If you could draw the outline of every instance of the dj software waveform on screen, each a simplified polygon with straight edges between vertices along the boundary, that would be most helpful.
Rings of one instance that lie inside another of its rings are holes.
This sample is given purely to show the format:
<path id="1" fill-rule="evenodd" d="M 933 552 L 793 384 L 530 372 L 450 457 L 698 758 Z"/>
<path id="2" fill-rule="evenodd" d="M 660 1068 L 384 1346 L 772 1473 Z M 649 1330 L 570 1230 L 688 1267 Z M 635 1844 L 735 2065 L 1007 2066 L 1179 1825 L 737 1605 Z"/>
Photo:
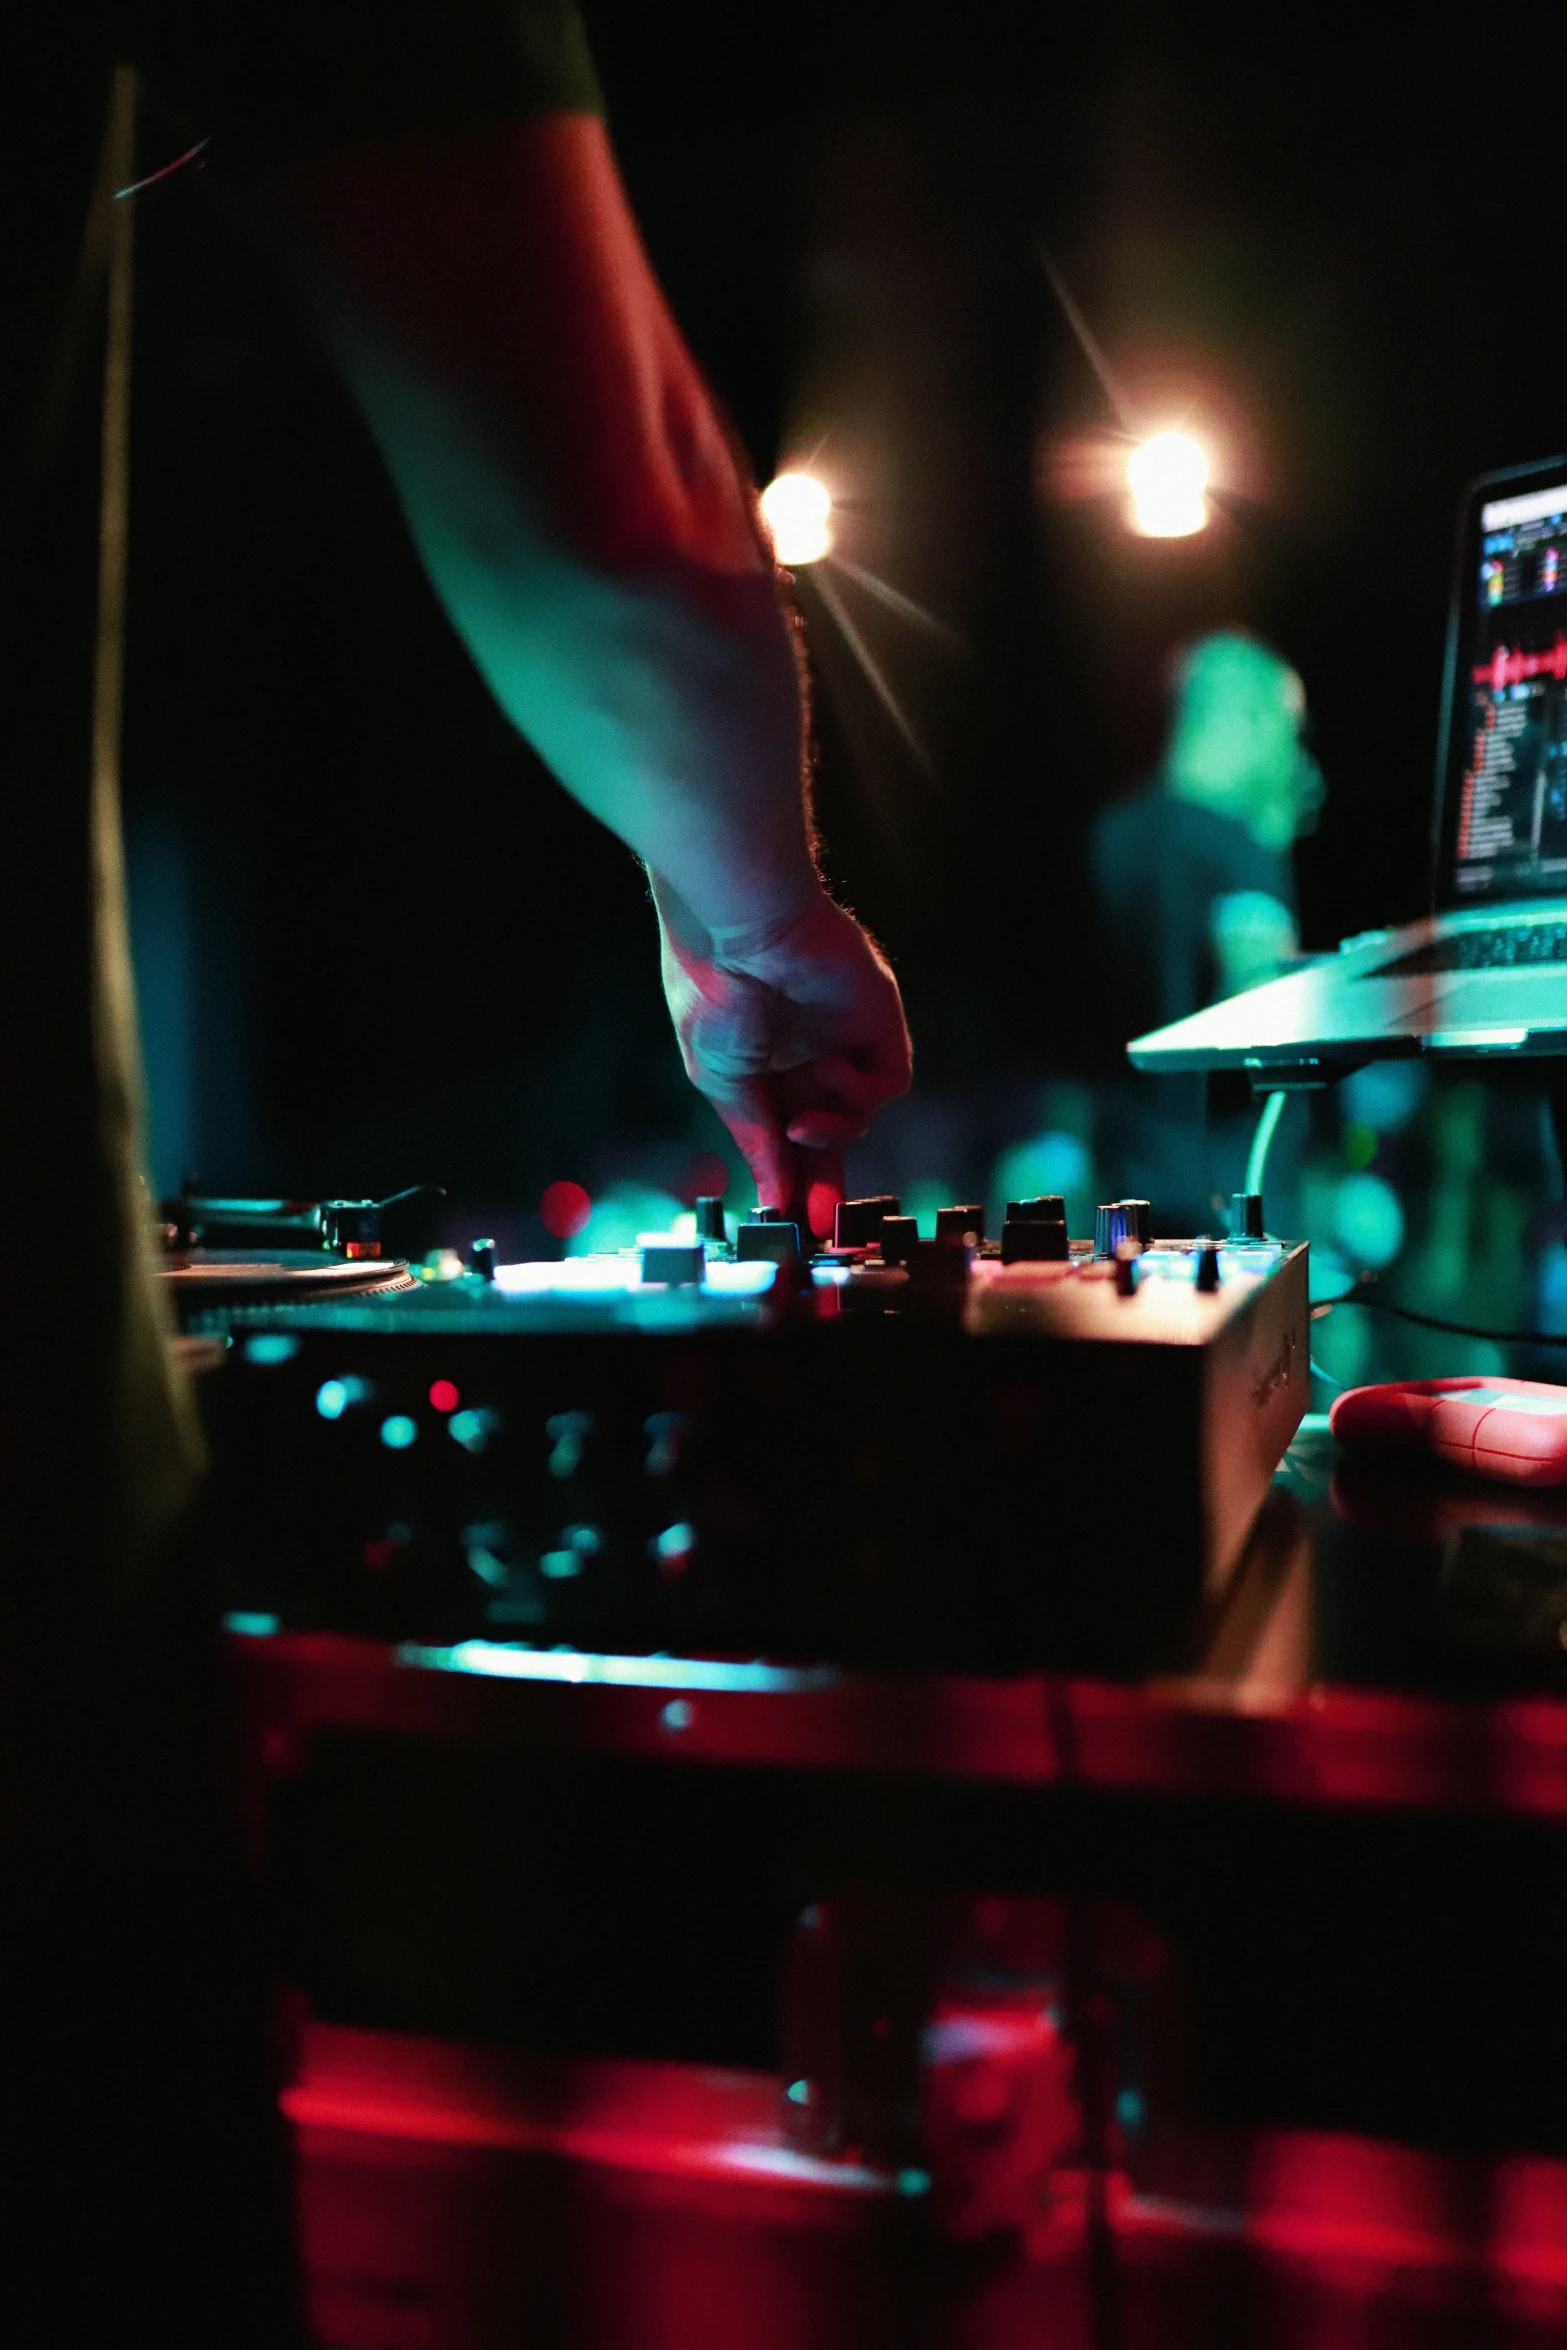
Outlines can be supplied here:
<path id="1" fill-rule="evenodd" d="M 1567 485 L 1566 481 L 1550 488 L 1490 502 L 1482 508 L 1469 685 L 1469 740 L 1457 811 L 1456 882 L 1464 894 L 1528 894 L 1567 887 Z"/>

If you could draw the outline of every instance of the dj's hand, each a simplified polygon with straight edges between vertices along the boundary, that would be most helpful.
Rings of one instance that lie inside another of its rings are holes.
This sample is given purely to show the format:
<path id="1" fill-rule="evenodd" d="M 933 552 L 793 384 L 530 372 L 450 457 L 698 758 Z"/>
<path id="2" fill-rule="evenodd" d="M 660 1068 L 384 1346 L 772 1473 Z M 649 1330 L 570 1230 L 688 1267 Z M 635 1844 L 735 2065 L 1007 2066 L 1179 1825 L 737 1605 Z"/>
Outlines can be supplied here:
<path id="1" fill-rule="evenodd" d="M 663 982 L 687 1074 L 712 1103 L 744 1153 L 763 1206 L 796 1209 L 822 1237 L 831 1230 L 833 1204 L 843 1196 L 842 1150 L 864 1132 L 878 1107 L 908 1089 L 912 1052 L 897 984 L 883 956 L 861 926 L 818 887 L 799 911 L 768 923 L 713 933 L 702 930 L 677 896 L 655 878 L 654 893 L 661 924 Z"/>

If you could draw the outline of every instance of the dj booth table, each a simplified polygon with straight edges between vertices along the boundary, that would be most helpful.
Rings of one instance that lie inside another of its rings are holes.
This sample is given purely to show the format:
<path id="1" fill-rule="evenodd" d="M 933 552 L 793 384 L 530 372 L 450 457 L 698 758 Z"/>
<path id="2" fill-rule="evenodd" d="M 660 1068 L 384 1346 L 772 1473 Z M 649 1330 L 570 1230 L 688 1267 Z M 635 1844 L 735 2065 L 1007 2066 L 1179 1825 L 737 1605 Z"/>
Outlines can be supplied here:
<path id="1" fill-rule="evenodd" d="M 1170 1670 L 1135 1684 L 1035 1672 L 1006 1677 L 877 1674 L 737 1659 L 609 1657 L 472 1642 L 448 1650 L 234 1626 L 269 1780 L 274 1879 L 289 1973 L 300 1989 L 299 2062 L 285 2101 L 297 2134 L 311 2306 L 323 2340 L 353 2350 L 554 2342 L 629 2345 L 1280 2343 L 1560 2340 L 1567 2311 L 1567 1506 L 1432 1473 L 1365 1474 L 1308 1420 L 1286 1459 L 1226 1598 Z"/>

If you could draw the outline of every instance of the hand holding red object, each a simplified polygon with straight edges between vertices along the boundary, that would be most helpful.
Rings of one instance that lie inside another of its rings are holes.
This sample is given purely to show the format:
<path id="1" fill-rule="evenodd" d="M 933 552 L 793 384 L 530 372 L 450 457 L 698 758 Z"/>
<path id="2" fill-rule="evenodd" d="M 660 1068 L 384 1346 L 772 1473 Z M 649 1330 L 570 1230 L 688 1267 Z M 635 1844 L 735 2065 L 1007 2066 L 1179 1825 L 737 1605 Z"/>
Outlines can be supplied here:
<path id="1" fill-rule="evenodd" d="M 1509 1378 L 1473 1376 L 1429 1381 L 1397 1382 L 1348 1390 L 1336 1399 L 1329 1415 L 1333 1433 L 1347 1445 L 1383 1445 L 1425 1450 L 1442 1460 L 1484 1476 L 1532 1486 L 1567 1484 L 1567 1387 Z"/>

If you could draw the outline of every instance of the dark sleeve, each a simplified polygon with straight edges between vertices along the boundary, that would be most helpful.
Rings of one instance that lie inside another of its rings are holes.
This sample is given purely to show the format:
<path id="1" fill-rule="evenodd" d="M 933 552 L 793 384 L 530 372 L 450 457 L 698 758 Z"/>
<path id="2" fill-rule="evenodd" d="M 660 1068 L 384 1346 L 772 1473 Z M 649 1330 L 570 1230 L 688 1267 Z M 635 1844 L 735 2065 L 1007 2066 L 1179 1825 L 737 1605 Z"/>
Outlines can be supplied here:
<path id="1" fill-rule="evenodd" d="M 571 0 L 247 0 L 121 0 L 113 15 L 117 47 L 141 67 L 152 109 L 192 138 L 211 138 L 213 167 L 248 175 L 288 156 L 367 138 L 464 122 L 501 122 L 544 111 L 600 112 L 603 105 L 582 21 Z"/>
<path id="2" fill-rule="evenodd" d="M 1296 895 L 1292 862 L 1287 855 L 1261 845 L 1240 821 L 1203 808 L 1185 807 L 1183 811 L 1193 848 L 1204 866 L 1211 898 L 1247 891 L 1263 892 L 1295 911 Z"/>

